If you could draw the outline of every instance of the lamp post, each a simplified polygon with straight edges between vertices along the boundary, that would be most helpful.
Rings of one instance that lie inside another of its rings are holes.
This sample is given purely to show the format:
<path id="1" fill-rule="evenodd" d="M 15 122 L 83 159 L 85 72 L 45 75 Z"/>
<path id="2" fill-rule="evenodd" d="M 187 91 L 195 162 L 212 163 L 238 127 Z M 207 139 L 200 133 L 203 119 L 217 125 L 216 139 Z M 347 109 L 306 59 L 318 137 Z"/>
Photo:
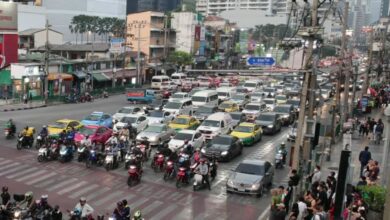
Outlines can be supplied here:
<path id="1" fill-rule="evenodd" d="M 389 157 L 390 134 L 390 106 L 389 106 L 385 109 L 384 113 L 386 117 L 385 129 L 386 129 L 384 152 L 384 160 L 382 161 L 383 165 L 383 173 L 386 174 L 389 172 L 389 165 L 388 161 Z M 387 189 L 387 191 L 385 203 L 384 214 L 383 219 L 385 220 L 390 219 L 390 175 L 387 175 L 385 184 Z"/>
<path id="2" fill-rule="evenodd" d="M 140 84 L 141 68 L 141 29 L 145 27 L 146 25 L 146 21 L 144 20 L 134 20 L 132 23 L 128 24 L 128 29 L 130 29 L 130 32 L 134 27 L 134 29 L 138 29 L 137 38 L 138 45 L 137 52 L 137 79 L 136 83 L 139 84 Z"/>

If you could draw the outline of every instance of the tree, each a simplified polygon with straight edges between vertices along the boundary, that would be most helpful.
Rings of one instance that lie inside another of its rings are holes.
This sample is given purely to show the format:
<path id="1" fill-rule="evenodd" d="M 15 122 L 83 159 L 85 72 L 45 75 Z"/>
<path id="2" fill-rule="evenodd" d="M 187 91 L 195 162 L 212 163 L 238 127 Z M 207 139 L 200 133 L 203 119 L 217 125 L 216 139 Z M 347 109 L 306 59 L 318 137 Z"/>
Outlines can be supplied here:
<path id="1" fill-rule="evenodd" d="M 176 51 L 169 54 L 167 61 L 173 63 L 174 63 L 181 67 L 180 68 L 186 65 L 190 65 L 193 63 L 193 59 L 192 55 L 186 52 L 182 51 Z"/>

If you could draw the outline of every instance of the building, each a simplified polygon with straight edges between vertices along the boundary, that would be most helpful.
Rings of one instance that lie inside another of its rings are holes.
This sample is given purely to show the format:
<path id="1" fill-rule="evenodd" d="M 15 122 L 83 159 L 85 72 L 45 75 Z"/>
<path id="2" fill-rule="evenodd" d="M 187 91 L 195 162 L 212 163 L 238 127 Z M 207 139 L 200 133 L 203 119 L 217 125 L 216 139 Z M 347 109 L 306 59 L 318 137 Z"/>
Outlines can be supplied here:
<path id="1" fill-rule="evenodd" d="M 195 35 L 195 28 L 198 23 L 198 19 L 197 14 L 196 14 L 192 12 L 174 12 L 173 14 L 172 12 L 172 17 L 171 22 L 172 28 L 176 30 L 176 50 L 181 51 L 183 51 L 189 53 L 194 53 Z"/>
<path id="2" fill-rule="evenodd" d="M 19 49 L 25 49 L 27 50 L 40 47 L 45 45 L 46 43 L 46 29 L 28 29 L 23 31 L 19 31 Z M 50 28 L 49 30 L 48 28 L 48 41 L 52 44 L 63 44 L 63 34 L 57 31 Z"/>
<path id="3" fill-rule="evenodd" d="M 136 13 L 144 11 L 153 11 L 164 12 L 171 11 L 179 7 L 181 1 L 179 0 L 127 0 L 127 11 L 126 9 L 127 14 Z"/>
<path id="4" fill-rule="evenodd" d="M 389 15 L 389 12 L 390 0 L 381 0 L 380 11 L 380 13 L 381 17 L 385 17 Z"/>
<path id="5" fill-rule="evenodd" d="M 288 14 L 288 0 L 232 0 L 228 1 L 224 0 L 198 0 L 196 4 L 196 11 L 204 15 L 215 15 L 219 14 L 224 11 L 243 9 L 246 10 L 260 10 L 267 11 L 267 14 L 271 15 L 272 14 Z"/>
<path id="6" fill-rule="evenodd" d="M 231 10 L 221 12 L 220 15 L 222 18 L 227 19 L 231 22 L 232 22 L 236 23 L 238 27 L 243 28 L 253 28 L 257 25 L 261 25 L 272 24 L 277 25 L 282 24 L 286 24 L 287 20 L 287 15 L 285 14 L 280 15 L 278 14 L 272 16 L 268 16 L 266 11 L 256 10 L 239 9 Z"/>

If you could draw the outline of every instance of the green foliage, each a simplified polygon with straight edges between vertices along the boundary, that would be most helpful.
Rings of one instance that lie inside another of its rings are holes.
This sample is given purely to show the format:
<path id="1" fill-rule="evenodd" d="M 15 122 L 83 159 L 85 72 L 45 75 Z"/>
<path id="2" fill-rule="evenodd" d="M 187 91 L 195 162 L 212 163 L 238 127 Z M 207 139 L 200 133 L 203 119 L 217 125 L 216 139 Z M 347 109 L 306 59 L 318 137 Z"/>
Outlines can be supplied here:
<path id="1" fill-rule="evenodd" d="M 377 185 L 373 185 L 369 186 L 360 186 L 357 188 L 361 191 L 363 198 L 364 202 L 366 202 L 371 210 L 379 212 L 383 211 L 386 197 L 386 190 L 384 187 Z"/>
<path id="2" fill-rule="evenodd" d="M 167 60 L 169 62 L 174 63 L 180 66 L 189 65 L 193 63 L 193 59 L 192 55 L 186 52 L 182 51 L 177 51 L 170 53 L 170 54 Z"/>

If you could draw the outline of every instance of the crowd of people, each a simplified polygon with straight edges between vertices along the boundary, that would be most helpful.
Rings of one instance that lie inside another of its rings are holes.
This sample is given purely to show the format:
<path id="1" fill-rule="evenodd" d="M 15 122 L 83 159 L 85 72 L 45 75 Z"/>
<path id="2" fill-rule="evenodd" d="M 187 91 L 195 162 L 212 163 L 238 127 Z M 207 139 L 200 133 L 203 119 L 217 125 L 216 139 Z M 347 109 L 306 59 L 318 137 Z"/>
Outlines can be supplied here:
<path id="1" fill-rule="evenodd" d="M 384 124 L 381 119 L 376 120 L 373 118 L 367 117 L 366 119 L 360 120 L 357 121 L 359 132 L 359 136 L 367 137 L 371 139 L 372 139 L 375 144 L 380 144 L 382 140 L 384 129 Z"/>

